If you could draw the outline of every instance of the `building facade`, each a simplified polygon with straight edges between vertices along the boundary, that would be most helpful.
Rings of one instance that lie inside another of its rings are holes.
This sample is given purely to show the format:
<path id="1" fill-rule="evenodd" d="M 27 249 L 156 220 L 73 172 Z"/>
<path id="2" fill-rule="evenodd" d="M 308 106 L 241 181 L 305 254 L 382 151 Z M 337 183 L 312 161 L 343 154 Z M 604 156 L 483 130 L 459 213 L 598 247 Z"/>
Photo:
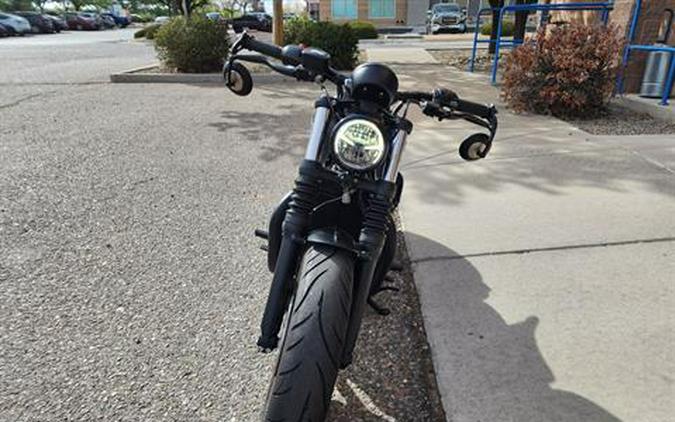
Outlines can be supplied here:
<path id="1" fill-rule="evenodd" d="M 675 0 L 642 0 L 642 11 L 639 18 L 636 34 L 633 43 L 638 44 L 649 45 L 654 44 L 657 40 L 667 9 L 675 9 Z M 635 51 L 631 53 L 631 59 L 627 68 L 625 85 L 626 91 L 630 93 L 639 92 L 639 90 L 646 63 L 647 53 Z M 627 35 L 629 29 L 635 1 L 633 0 L 615 0 L 615 7 L 610 16 L 610 21 L 620 27 L 621 31 Z M 671 35 L 666 44 L 671 46 L 675 46 L 675 22 L 671 22 Z"/>
<path id="2" fill-rule="evenodd" d="M 466 10 L 469 16 L 473 16 L 482 7 L 490 6 L 488 0 L 384 0 L 314 0 L 319 2 L 319 19 L 323 21 L 347 22 L 356 20 L 370 22 L 379 27 L 403 26 L 414 27 L 424 25 L 426 21 L 427 12 L 433 4 L 444 2 L 456 3 Z"/>

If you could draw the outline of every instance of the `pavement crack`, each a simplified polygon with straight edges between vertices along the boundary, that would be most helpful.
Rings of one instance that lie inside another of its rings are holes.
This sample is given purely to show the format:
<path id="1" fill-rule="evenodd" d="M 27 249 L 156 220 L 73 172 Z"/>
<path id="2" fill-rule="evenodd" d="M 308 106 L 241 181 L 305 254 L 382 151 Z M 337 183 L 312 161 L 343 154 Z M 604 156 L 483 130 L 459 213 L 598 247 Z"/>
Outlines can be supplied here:
<path id="1" fill-rule="evenodd" d="M 633 154 L 650 164 L 655 166 L 660 169 L 665 171 L 671 174 L 671 175 L 675 175 L 675 170 L 672 169 L 660 162 L 654 159 L 647 157 L 643 155 L 637 151 L 633 150 L 630 150 Z"/>
<path id="2" fill-rule="evenodd" d="M 37 94 L 32 94 L 19 99 L 13 102 L 5 104 L 0 104 L 0 110 L 10 108 L 18 105 L 26 101 L 28 101 L 36 97 L 38 97 L 43 95 L 46 93 L 35 93 Z"/>
<path id="3" fill-rule="evenodd" d="M 675 242 L 675 237 L 665 237 L 661 238 L 641 239 L 623 241 L 594 243 L 590 244 L 586 244 L 566 245 L 549 247 L 520 249 L 477 253 L 453 256 L 434 256 L 410 260 L 413 263 L 418 263 L 453 260 L 479 257 L 483 257 L 507 255 L 516 255 L 532 253 L 558 251 L 581 249 L 599 248 L 639 244 L 663 243 L 668 242 Z"/>

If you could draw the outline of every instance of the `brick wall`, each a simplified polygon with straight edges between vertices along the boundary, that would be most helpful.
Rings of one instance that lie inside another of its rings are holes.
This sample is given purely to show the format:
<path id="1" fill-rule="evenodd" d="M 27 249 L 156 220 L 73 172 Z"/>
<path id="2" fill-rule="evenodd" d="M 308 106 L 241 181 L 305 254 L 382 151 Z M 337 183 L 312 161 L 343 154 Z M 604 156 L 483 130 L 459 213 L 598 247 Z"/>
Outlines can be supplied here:
<path id="1" fill-rule="evenodd" d="M 393 19 L 369 19 L 369 0 L 357 0 L 357 6 L 358 20 L 370 22 L 379 27 L 402 25 L 406 25 L 407 11 L 407 0 L 396 0 L 396 17 Z M 348 20 L 337 20 L 332 18 L 331 11 L 331 0 L 320 0 L 320 20 L 325 21 L 333 21 L 337 23 L 341 23 L 348 22 Z"/>
<path id="2" fill-rule="evenodd" d="M 675 8 L 675 0 L 643 0 L 639 23 L 638 24 L 634 44 L 652 44 L 656 42 L 661 21 L 665 8 Z M 639 90 L 645 66 L 647 54 L 646 52 L 632 52 L 631 57 L 630 64 L 627 70 L 625 87 L 627 92 L 638 92 Z M 616 0 L 614 9 L 610 15 L 611 22 L 617 24 L 621 29 L 627 37 L 630 26 L 630 21 L 633 11 L 635 0 Z M 675 28 L 673 28 L 673 33 L 669 41 L 669 45 L 675 45 Z"/>

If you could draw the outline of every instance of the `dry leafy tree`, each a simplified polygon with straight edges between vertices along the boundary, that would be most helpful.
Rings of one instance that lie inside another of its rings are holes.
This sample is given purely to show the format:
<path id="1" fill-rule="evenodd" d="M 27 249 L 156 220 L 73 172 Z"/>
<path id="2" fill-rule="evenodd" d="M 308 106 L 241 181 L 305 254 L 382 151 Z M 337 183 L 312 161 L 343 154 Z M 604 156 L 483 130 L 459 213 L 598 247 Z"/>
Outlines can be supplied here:
<path id="1" fill-rule="evenodd" d="M 620 56 L 624 43 L 616 26 L 573 24 L 556 27 L 548 31 L 541 29 L 533 40 L 515 49 L 506 60 L 502 88 L 502 97 L 515 111 L 528 111 L 541 114 L 552 114 L 558 116 L 569 116 L 592 117 L 605 109 L 611 96 L 620 62 Z"/>

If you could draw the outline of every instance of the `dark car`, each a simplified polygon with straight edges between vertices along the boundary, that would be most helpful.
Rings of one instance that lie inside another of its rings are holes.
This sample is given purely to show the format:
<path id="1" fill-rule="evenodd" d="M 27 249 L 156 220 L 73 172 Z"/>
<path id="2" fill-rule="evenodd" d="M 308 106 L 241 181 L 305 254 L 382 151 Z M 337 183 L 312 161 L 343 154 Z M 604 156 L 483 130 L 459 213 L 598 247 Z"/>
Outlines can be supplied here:
<path id="1" fill-rule="evenodd" d="M 45 15 L 40 14 L 36 12 L 28 12 L 18 11 L 13 13 L 18 16 L 20 16 L 28 20 L 31 26 L 32 32 L 37 33 L 54 33 L 55 31 L 54 25 L 51 19 L 50 19 Z"/>
<path id="2" fill-rule="evenodd" d="M 131 21 L 128 17 L 124 16 L 116 15 L 113 14 L 108 12 L 103 12 L 105 13 L 101 13 L 101 16 L 105 18 L 108 17 L 112 19 L 118 27 L 123 28 L 127 27 L 131 22 Z"/>
<path id="3" fill-rule="evenodd" d="M 46 14 L 48 15 L 44 15 L 48 18 L 51 19 L 54 26 L 55 32 L 59 32 L 63 30 L 67 30 L 69 29 L 65 19 L 62 18 L 58 16 L 52 15 Z"/>
<path id="4" fill-rule="evenodd" d="M 261 12 L 255 12 L 253 13 L 249 13 L 237 18 L 232 19 L 230 22 L 234 31 L 238 33 L 242 32 L 245 28 L 268 32 L 272 32 L 272 18 L 271 16 Z"/>
<path id="5" fill-rule="evenodd" d="M 101 29 L 101 25 L 99 21 L 94 17 L 90 16 L 90 14 L 73 12 L 68 12 L 65 16 L 67 24 L 69 29 L 80 30 L 97 30 Z"/>
<path id="6" fill-rule="evenodd" d="M 107 14 L 101 14 L 97 16 L 100 18 L 102 26 L 105 29 L 109 29 L 114 28 L 117 26 L 113 17 Z"/>
<path id="7" fill-rule="evenodd" d="M 4 26 L 5 25 L 0 24 L 0 37 L 7 37 L 11 35 L 11 33 L 9 29 Z"/>

